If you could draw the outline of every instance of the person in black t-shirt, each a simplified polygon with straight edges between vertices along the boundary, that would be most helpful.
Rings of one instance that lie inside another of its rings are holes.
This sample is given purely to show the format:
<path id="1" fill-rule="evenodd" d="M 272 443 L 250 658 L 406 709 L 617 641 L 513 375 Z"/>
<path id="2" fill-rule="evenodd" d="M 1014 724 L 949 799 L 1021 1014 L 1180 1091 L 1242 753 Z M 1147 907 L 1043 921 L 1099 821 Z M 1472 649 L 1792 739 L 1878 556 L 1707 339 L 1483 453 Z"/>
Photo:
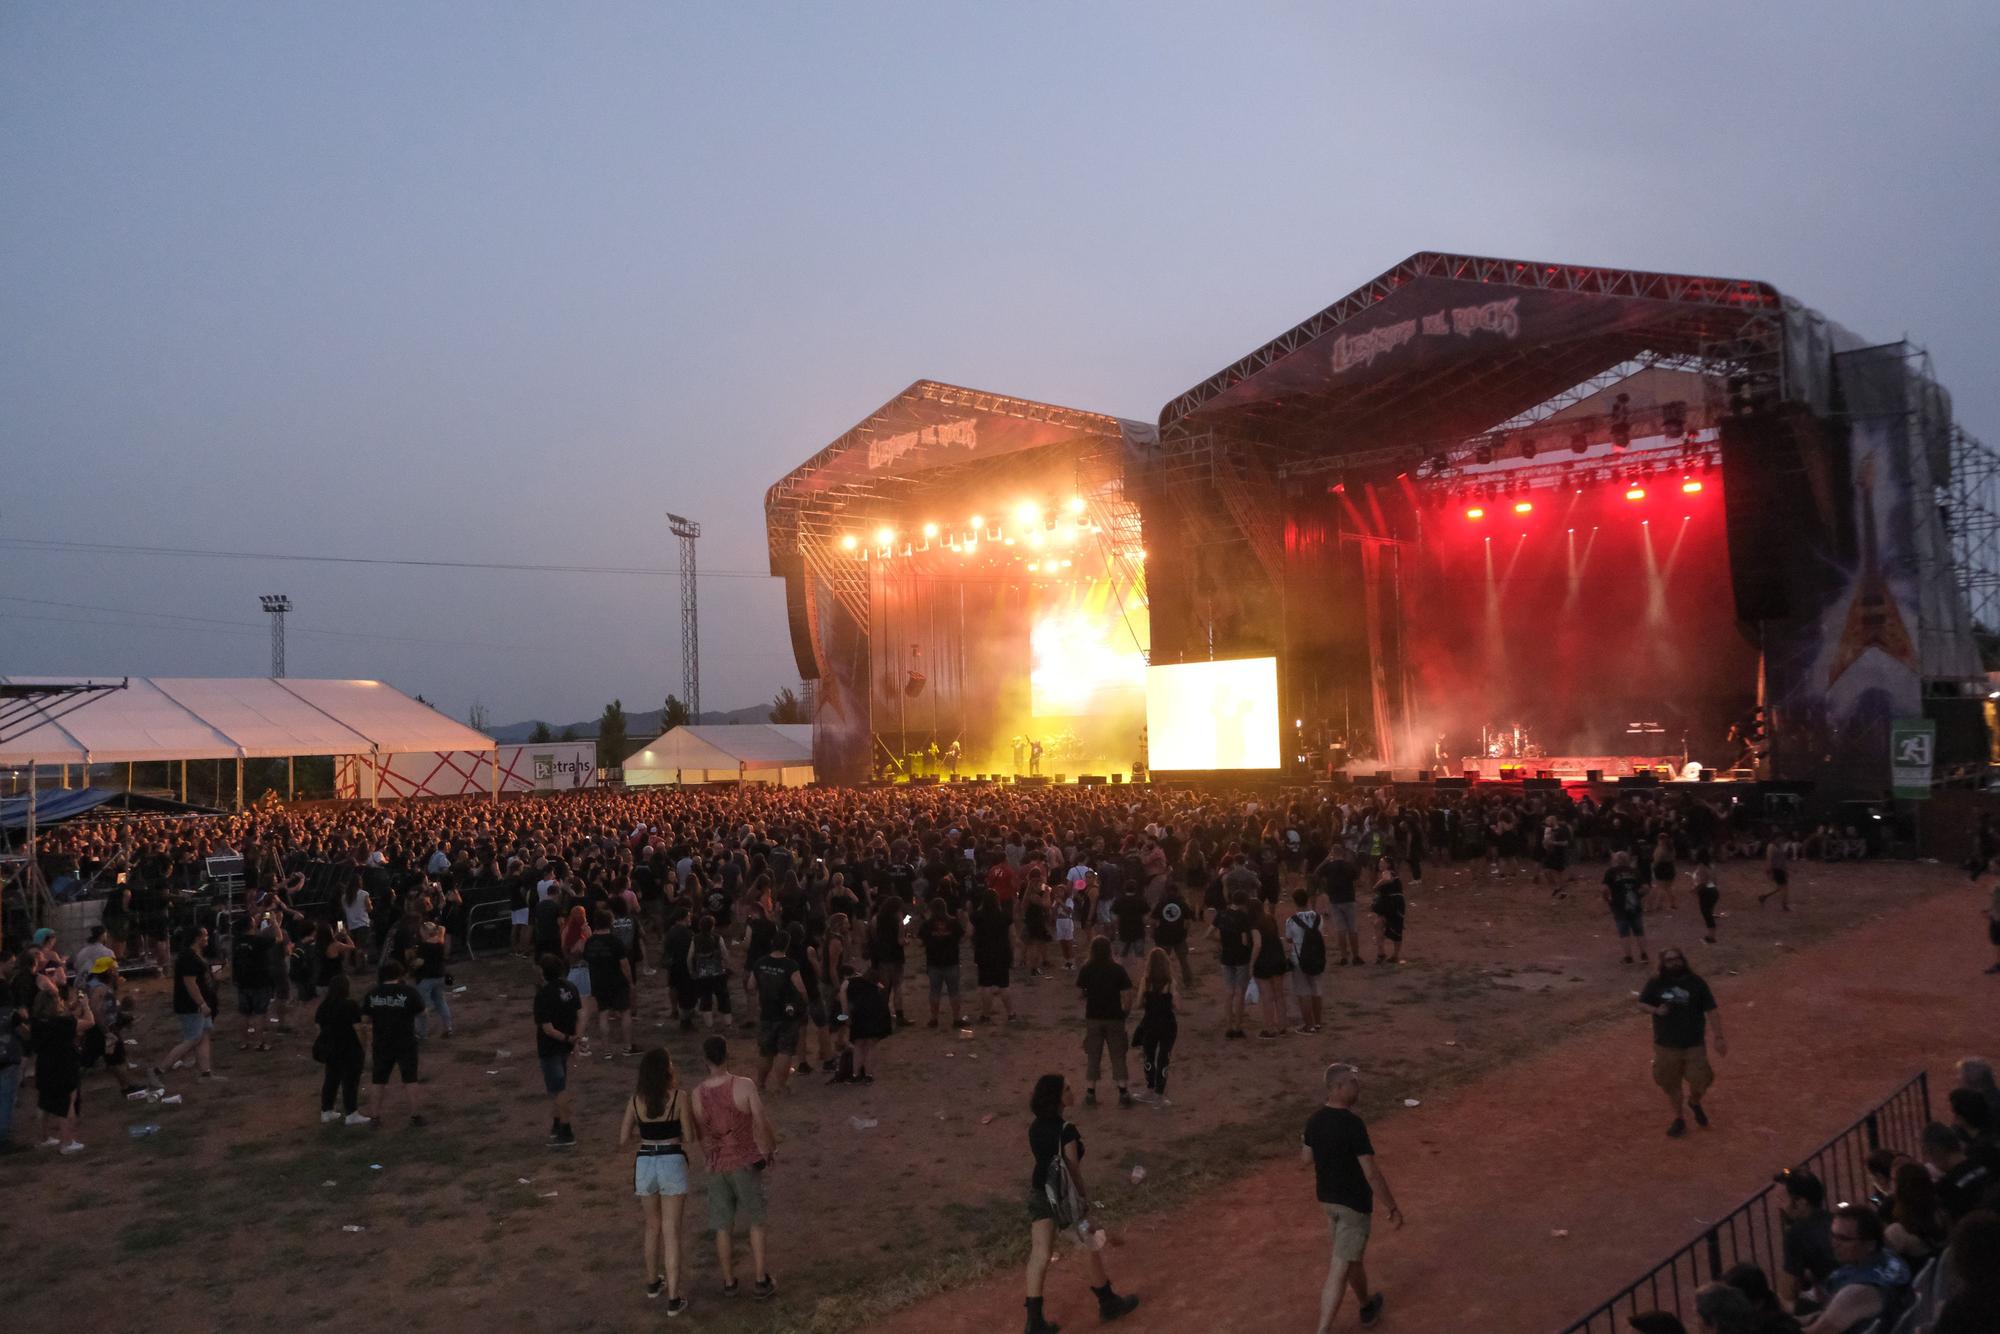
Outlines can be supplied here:
<path id="1" fill-rule="evenodd" d="M 979 1021 L 982 1025 L 991 1022 L 992 1004 L 997 996 L 1005 1022 L 1012 1024 L 1020 1021 L 1011 1007 L 1010 980 L 1013 960 L 1012 941 L 1013 916 L 994 889 L 981 889 L 978 896 L 978 906 L 972 914 L 972 940 L 976 979 L 980 995 Z"/>
<path id="2" fill-rule="evenodd" d="M 336 1093 L 340 1099 L 347 1125 L 369 1125 L 369 1118 L 358 1111 L 358 1090 L 364 1066 L 364 1049 L 357 1030 L 362 1021 L 361 1007 L 352 999 L 349 980 L 344 973 L 333 976 L 314 1015 L 319 1034 L 313 1051 L 324 1067 L 320 1101 L 322 1124 L 343 1120 L 343 1111 L 335 1109 Z"/>
<path id="3" fill-rule="evenodd" d="M 1717 1056 L 1728 1054 L 1714 996 L 1707 983 L 1692 972 L 1681 949 L 1670 947 L 1663 950 L 1659 970 L 1642 989 L 1637 1000 L 1653 1013 L 1654 1077 L 1673 1109 L 1674 1117 L 1666 1133 L 1677 1138 L 1685 1133 L 1682 1086 L 1686 1084 L 1686 1107 L 1702 1128 L 1710 1124 L 1701 1100 L 1715 1078 L 1706 1051 L 1706 1030 L 1713 1026 Z"/>
<path id="4" fill-rule="evenodd" d="M 405 969 L 400 961 L 392 958 L 379 965 L 378 984 L 365 995 L 361 1003 L 364 1018 L 371 1032 L 372 1064 L 370 1087 L 371 1120 L 381 1122 L 392 1072 L 400 1073 L 405 1102 L 412 1125 L 423 1126 L 424 1119 L 417 1109 L 418 1050 L 417 1021 L 425 1010 L 422 995 L 404 981 Z"/>
<path id="5" fill-rule="evenodd" d="M 1164 882 L 1160 900 L 1152 910 L 1154 944 L 1178 960 L 1182 986 L 1193 986 L 1188 946 L 1188 929 L 1190 910 L 1179 886 L 1170 879 Z"/>
<path id="6" fill-rule="evenodd" d="M 1038 1078 L 1030 1099 L 1031 1123 L 1027 1134 L 1033 1163 L 1026 1206 L 1031 1225 L 1031 1246 L 1026 1275 L 1026 1334 L 1055 1334 L 1059 1326 L 1046 1320 L 1044 1313 L 1044 1285 L 1058 1227 L 1047 1187 L 1049 1171 L 1060 1154 L 1082 1200 L 1091 1198 L 1081 1167 L 1085 1152 L 1081 1135 L 1064 1115 L 1073 1098 L 1069 1087 L 1061 1074 L 1046 1074 Z M 1092 1276 L 1092 1290 L 1098 1299 L 1100 1319 L 1108 1322 L 1128 1314 L 1140 1304 L 1137 1295 L 1119 1294 L 1112 1287 L 1098 1238 L 1102 1233 L 1087 1218 L 1073 1221 L 1073 1235 L 1081 1246 Z M 1110 960 L 1106 949 L 1105 966 L 1122 975 L 1123 970 Z M 1108 944 L 1100 939 L 1092 945 Z"/>
<path id="7" fill-rule="evenodd" d="M 1379 1199 L 1392 1223 L 1400 1229 L 1404 1219 L 1378 1163 L 1364 1121 L 1351 1110 L 1360 1093 L 1360 1078 L 1354 1066 L 1338 1062 L 1326 1069 L 1326 1102 L 1307 1122 L 1301 1139 L 1301 1162 L 1315 1170 L 1316 1197 L 1327 1218 L 1333 1252 L 1321 1297 L 1317 1334 L 1329 1334 L 1346 1288 L 1352 1287 L 1360 1304 L 1360 1320 L 1365 1327 L 1374 1324 L 1382 1312 L 1383 1294 L 1371 1294 L 1363 1258 L 1370 1233 L 1375 1202 Z"/>
<path id="8" fill-rule="evenodd" d="M 552 1101 L 552 1121 L 548 1144 L 556 1149 L 574 1147 L 576 1141 L 570 1119 L 572 1103 L 567 1087 L 570 1062 L 578 1042 L 582 997 L 567 977 L 567 970 L 560 956 L 544 953 L 540 962 L 543 983 L 534 996 L 533 1011 L 537 1057 L 546 1090 Z"/>
<path id="9" fill-rule="evenodd" d="M 174 959 L 172 974 L 172 1010 L 179 1024 L 181 1040 L 160 1064 L 170 1071 L 186 1058 L 193 1058 L 201 1077 L 211 1077 L 211 1039 L 216 1002 L 216 994 L 211 970 L 205 956 L 208 939 L 207 928 L 196 927 Z"/>
<path id="10" fill-rule="evenodd" d="M 1224 981 L 1225 1039 L 1244 1038 L 1245 996 L 1250 979 L 1252 948 L 1252 919 L 1247 909 L 1248 895 L 1244 890 L 1235 890 L 1224 906 L 1210 915 L 1210 934 L 1218 939 L 1218 959 Z"/>
<path id="11" fill-rule="evenodd" d="M 944 897 L 932 897 L 930 909 L 920 934 L 925 952 L 929 989 L 929 1016 L 927 1027 L 938 1027 L 940 998 L 948 993 L 950 999 L 950 1013 L 958 1025 L 963 1026 L 970 1022 L 962 1012 L 960 963 L 961 941 L 967 933 L 967 926 L 962 915 L 955 912 Z"/>
<path id="12" fill-rule="evenodd" d="M 772 937 L 767 953 L 750 964 L 748 972 L 756 990 L 759 1009 L 759 1068 L 756 1082 L 763 1091 L 775 1094 L 783 1089 L 798 1050 L 808 1002 L 802 974 L 797 962 L 790 956 L 793 927 L 779 927 Z"/>
<path id="13" fill-rule="evenodd" d="M 585 966 L 590 974 L 592 995 L 596 1003 L 600 1035 L 608 1053 L 611 1049 L 611 1025 L 614 1015 L 620 1023 L 626 1055 L 638 1055 L 640 1050 L 632 1042 L 634 988 L 631 953 L 612 929 L 613 919 L 609 910 L 598 909 L 593 922 L 593 934 L 585 941 L 582 951 Z"/>
<path id="14" fill-rule="evenodd" d="M 1611 865 L 1602 876 L 1604 900 L 1611 913 L 1613 922 L 1626 963 L 1633 962 L 1631 941 L 1636 938 L 1638 945 L 1638 959 L 1648 961 L 1644 932 L 1643 911 L 1649 882 L 1646 872 L 1636 865 L 1632 852 L 1621 850 L 1613 854 Z"/>
<path id="15" fill-rule="evenodd" d="M 1321 863 L 1314 873 L 1317 888 L 1326 899 L 1326 910 L 1333 927 L 1333 943 L 1339 952 L 1338 964 L 1357 966 L 1363 962 L 1359 945 L 1356 909 L 1356 892 L 1360 871 L 1344 844 L 1336 840 L 1326 860 Z"/>
<path id="16" fill-rule="evenodd" d="M 1078 970 L 1076 982 L 1085 1002 L 1085 1030 L 1084 1045 L 1087 1061 L 1085 1104 L 1091 1106 L 1097 1105 L 1096 1086 L 1105 1049 L 1108 1045 L 1121 1108 L 1133 1106 L 1128 1084 L 1125 993 L 1134 987 L 1124 967 L 1113 960 L 1109 941 L 1099 935 L 1090 941 L 1088 961 Z"/>

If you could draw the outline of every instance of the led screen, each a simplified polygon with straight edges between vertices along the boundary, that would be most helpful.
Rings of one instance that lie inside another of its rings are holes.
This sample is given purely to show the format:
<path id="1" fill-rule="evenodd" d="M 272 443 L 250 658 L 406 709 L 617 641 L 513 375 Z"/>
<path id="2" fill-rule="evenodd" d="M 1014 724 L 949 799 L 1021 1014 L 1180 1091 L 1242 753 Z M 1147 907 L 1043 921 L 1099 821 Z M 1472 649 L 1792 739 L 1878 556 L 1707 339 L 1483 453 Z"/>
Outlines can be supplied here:
<path id="1" fill-rule="evenodd" d="M 1149 764 L 1155 771 L 1277 769 L 1280 762 L 1276 658 L 1263 658 L 1147 667 L 1146 684 Z"/>

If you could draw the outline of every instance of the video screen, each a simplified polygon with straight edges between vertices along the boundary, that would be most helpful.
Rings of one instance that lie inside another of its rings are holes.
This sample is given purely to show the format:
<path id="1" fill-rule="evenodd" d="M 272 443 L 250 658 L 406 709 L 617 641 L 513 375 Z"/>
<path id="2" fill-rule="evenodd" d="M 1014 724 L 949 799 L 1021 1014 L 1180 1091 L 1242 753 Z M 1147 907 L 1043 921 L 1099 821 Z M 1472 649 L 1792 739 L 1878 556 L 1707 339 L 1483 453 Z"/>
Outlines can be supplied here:
<path id="1" fill-rule="evenodd" d="M 1147 667 L 1146 686 L 1149 764 L 1154 771 L 1277 769 L 1281 764 L 1276 659 L 1264 658 Z"/>

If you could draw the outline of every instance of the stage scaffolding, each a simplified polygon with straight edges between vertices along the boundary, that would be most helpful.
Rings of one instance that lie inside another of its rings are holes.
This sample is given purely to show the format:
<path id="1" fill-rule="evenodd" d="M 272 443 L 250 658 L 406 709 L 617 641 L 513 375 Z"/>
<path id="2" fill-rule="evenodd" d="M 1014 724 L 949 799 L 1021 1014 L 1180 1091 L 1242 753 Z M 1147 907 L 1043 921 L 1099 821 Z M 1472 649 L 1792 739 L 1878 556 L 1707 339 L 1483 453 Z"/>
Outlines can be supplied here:
<path id="1" fill-rule="evenodd" d="M 1953 426 L 1950 438 L 1950 482 L 1939 491 L 1950 536 L 1955 577 L 1977 633 L 1989 635 L 2000 630 L 2000 455 L 1960 427 Z"/>

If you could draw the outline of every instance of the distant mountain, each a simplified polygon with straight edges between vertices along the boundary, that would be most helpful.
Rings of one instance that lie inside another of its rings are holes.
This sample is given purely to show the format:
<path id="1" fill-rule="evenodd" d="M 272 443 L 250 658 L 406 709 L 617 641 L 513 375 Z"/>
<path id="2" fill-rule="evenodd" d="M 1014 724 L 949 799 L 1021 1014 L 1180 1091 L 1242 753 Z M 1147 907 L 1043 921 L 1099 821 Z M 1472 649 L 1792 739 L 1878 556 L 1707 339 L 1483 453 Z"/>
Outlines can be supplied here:
<path id="1" fill-rule="evenodd" d="M 771 705 L 766 702 L 728 711 L 705 711 L 695 720 L 698 725 L 754 723 L 767 723 Z M 649 740 L 660 733 L 664 708 L 643 712 L 627 712 L 627 737 L 634 742 Z M 505 744 L 525 743 L 529 740 L 540 720 L 532 720 L 487 728 L 488 733 L 495 741 Z M 600 719 L 593 718 L 587 721 L 567 725 L 578 740 L 595 738 Z M 547 723 L 550 734 L 560 737 L 566 725 Z"/>

